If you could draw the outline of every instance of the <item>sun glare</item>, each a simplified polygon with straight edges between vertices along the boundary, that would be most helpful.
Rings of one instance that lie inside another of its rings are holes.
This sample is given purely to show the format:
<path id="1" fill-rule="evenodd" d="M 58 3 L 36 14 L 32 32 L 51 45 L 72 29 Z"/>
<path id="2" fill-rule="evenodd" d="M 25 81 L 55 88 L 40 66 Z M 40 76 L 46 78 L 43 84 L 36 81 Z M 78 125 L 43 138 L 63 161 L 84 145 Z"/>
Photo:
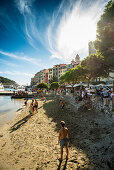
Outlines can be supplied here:
<path id="1" fill-rule="evenodd" d="M 65 56 L 70 54 L 77 49 L 78 50 L 80 50 L 86 48 L 89 42 L 95 40 L 96 34 L 96 23 L 93 22 L 91 16 L 75 14 L 77 13 L 73 12 L 67 19 L 62 20 L 58 28 L 57 39 L 58 39 L 57 42 L 58 51 L 61 51 Z"/>
<path id="2" fill-rule="evenodd" d="M 69 56 L 74 53 L 74 52 L 79 54 L 82 59 L 88 55 L 88 44 L 90 41 L 94 41 L 96 39 L 96 35 L 97 23 L 102 13 L 102 8 L 99 7 L 99 1 L 96 1 L 98 2 L 93 5 L 87 10 L 86 8 L 82 8 L 81 3 L 79 3 L 79 2 L 73 5 L 73 9 L 71 10 L 64 9 L 63 15 L 64 16 L 60 17 L 60 21 L 56 28 L 56 31 L 53 37 L 53 33 L 49 34 L 48 41 L 53 43 L 50 44 L 50 45 L 53 58 L 59 58 L 65 61 L 66 61 L 70 60 Z M 53 30 L 53 26 L 49 27 L 49 30 Z M 55 24 L 56 26 L 56 22 L 55 20 Z"/>

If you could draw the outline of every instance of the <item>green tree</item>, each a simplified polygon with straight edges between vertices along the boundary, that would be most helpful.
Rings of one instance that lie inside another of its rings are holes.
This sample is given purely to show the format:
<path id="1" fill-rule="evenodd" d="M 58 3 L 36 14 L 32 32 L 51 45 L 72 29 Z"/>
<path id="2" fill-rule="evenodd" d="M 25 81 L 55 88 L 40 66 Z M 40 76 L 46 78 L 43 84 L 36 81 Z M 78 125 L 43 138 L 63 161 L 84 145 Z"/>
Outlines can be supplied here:
<path id="1" fill-rule="evenodd" d="M 98 77 L 106 77 L 109 75 L 104 71 L 103 64 L 103 59 L 104 61 L 103 57 L 96 54 L 93 54 L 87 57 L 83 60 L 82 59 L 81 65 L 83 69 L 83 73 L 82 73 L 85 78 L 85 79 L 88 83 L 88 87 L 90 82 L 90 81 Z"/>
<path id="2" fill-rule="evenodd" d="M 81 64 L 77 66 L 74 68 L 74 77 L 75 83 L 77 83 L 81 81 L 84 81 L 86 77 L 85 76 L 85 71 Z"/>
<path id="3" fill-rule="evenodd" d="M 48 87 L 47 83 L 41 83 L 37 85 L 37 88 L 43 89 L 43 88 L 47 89 Z"/>
<path id="4" fill-rule="evenodd" d="M 52 89 L 56 89 L 56 91 L 59 87 L 59 83 L 57 82 L 52 82 L 50 88 Z"/>
<path id="5" fill-rule="evenodd" d="M 5 85 L 9 85 L 14 84 L 12 85 L 16 85 L 18 84 L 14 81 L 7 78 L 5 78 L 1 76 L 0 77 L 0 82 L 1 82 Z"/>
<path id="6" fill-rule="evenodd" d="M 95 47 L 97 51 L 97 53 L 98 53 L 104 57 L 104 60 L 102 61 L 103 67 L 105 71 L 105 72 L 109 73 L 110 72 L 114 72 L 114 1 L 112 0 L 111 1 L 110 0 L 105 8 L 103 15 L 102 15 L 100 20 L 97 24 L 97 37 L 95 42 L 94 43 Z"/>
<path id="7" fill-rule="evenodd" d="M 80 65 L 79 65 L 74 68 L 70 69 L 65 73 L 61 76 L 59 80 L 60 80 L 60 83 L 65 83 L 66 82 L 70 84 L 72 84 L 72 86 L 76 83 L 84 80 L 85 78 L 84 70 L 82 66 Z"/>
<path id="8" fill-rule="evenodd" d="M 55 76 L 53 76 L 53 78 L 49 80 L 50 85 L 52 82 L 58 82 L 58 78 Z"/>

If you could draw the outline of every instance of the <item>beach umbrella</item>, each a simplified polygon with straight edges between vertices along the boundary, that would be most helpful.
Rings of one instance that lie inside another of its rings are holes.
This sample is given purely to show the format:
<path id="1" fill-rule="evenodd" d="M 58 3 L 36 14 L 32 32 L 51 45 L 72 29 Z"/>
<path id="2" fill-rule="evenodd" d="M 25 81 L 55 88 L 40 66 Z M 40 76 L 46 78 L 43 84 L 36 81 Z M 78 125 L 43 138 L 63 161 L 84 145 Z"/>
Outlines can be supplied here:
<path id="1" fill-rule="evenodd" d="M 73 87 L 70 85 L 65 86 L 68 88 L 69 88 Z"/>
<path id="2" fill-rule="evenodd" d="M 80 86 L 80 84 L 76 84 L 72 87 L 76 87 Z"/>
<path id="3" fill-rule="evenodd" d="M 112 87 L 113 87 L 113 84 L 108 84 L 105 86 Z"/>
<path id="4" fill-rule="evenodd" d="M 99 85 L 95 85 L 98 86 L 106 86 L 103 84 L 97 84 Z"/>

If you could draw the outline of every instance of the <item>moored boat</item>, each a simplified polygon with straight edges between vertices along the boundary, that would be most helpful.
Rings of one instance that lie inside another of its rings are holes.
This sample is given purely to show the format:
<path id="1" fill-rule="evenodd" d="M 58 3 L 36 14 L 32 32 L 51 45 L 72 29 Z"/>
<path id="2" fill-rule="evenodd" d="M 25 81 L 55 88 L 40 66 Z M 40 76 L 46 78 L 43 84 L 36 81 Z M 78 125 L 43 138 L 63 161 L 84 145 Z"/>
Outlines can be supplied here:
<path id="1" fill-rule="evenodd" d="M 4 87 L 1 81 L 0 83 L 0 91 L 4 91 Z"/>
<path id="2" fill-rule="evenodd" d="M 18 99 L 25 98 L 33 98 L 35 96 L 32 94 L 14 94 L 10 97 L 12 98 L 16 98 Z"/>

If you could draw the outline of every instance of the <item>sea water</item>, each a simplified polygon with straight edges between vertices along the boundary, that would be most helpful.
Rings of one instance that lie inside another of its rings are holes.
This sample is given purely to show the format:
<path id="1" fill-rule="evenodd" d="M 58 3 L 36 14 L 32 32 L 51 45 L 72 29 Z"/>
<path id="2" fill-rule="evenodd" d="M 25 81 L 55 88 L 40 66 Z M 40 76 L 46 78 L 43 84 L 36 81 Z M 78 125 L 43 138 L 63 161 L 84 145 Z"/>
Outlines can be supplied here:
<path id="1" fill-rule="evenodd" d="M 12 118 L 16 112 L 18 108 L 19 109 L 24 103 L 24 99 L 11 99 L 11 96 L 3 96 L 5 95 L 1 96 L 0 94 L 0 126 L 2 126 L 4 124 L 9 122 Z"/>

